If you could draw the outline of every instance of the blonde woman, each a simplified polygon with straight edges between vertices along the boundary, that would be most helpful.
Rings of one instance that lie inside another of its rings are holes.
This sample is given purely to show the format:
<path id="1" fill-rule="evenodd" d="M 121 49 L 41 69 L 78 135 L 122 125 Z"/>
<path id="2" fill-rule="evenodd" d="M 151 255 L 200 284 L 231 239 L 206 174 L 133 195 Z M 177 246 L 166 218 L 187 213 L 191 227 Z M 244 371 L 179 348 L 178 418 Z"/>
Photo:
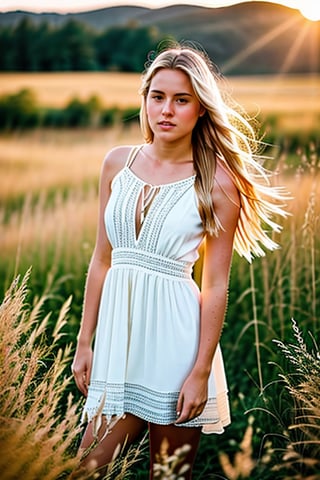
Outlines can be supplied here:
<path id="1" fill-rule="evenodd" d="M 187 471 L 183 477 L 190 480 L 201 433 L 222 433 L 230 421 L 227 387 L 219 342 L 226 309 L 230 266 L 234 249 L 249 260 L 276 246 L 265 231 L 280 229 L 271 217 L 275 214 L 285 215 L 280 204 L 281 192 L 270 186 L 264 171 L 254 156 L 254 133 L 247 122 L 223 102 L 210 61 L 203 53 L 192 48 L 179 46 L 160 52 L 143 75 L 141 91 L 141 127 L 146 142 L 142 145 L 115 148 L 108 153 L 103 163 L 100 185 L 100 209 L 97 239 L 87 278 L 83 315 L 73 367 L 74 376 L 78 387 L 86 397 L 83 420 L 88 422 L 81 444 L 83 455 L 82 465 L 86 468 L 98 468 L 110 463 L 118 446 L 129 445 L 148 427 L 150 443 L 150 479 L 152 479 L 161 444 L 166 438 L 169 454 L 187 443 L 190 447 L 184 461 Z M 192 268 L 204 243 L 204 250 L 201 292 L 192 279 Z"/>

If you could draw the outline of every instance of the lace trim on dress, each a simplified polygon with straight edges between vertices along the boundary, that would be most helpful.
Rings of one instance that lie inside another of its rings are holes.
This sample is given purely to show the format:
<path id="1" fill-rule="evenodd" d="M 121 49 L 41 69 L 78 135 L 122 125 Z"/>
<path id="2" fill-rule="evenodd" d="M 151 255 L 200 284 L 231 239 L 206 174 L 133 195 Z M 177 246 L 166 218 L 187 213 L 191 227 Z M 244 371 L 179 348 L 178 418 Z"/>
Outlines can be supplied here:
<path id="1" fill-rule="evenodd" d="M 99 425 L 101 420 L 97 421 L 97 417 L 101 418 L 102 414 L 107 417 L 108 423 L 123 417 L 126 413 L 130 413 L 149 422 L 162 425 L 174 424 L 177 417 L 176 412 L 176 408 L 179 392 L 161 392 L 138 385 L 129 383 L 121 384 L 108 383 L 101 381 L 93 381 L 91 385 L 92 392 L 100 393 L 98 404 L 93 398 L 92 404 L 87 405 L 83 418 L 89 421 L 94 421 Z M 223 427 L 230 423 L 229 409 L 225 408 L 221 412 L 221 406 L 226 405 L 225 398 L 228 392 L 224 392 L 217 398 L 209 398 L 205 408 L 201 415 L 188 422 L 178 425 L 185 427 L 203 427 L 205 433 L 222 433 Z"/>
<path id="2" fill-rule="evenodd" d="M 192 267 L 193 263 L 184 261 L 180 261 L 141 250 L 135 250 L 123 248 L 117 248 L 112 250 L 112 267 L 118 267 L 123 266 L 124 268 L 128 268 L 128 266 L 135 267 L 150 271 L 154 274 L 159 274 L 171 277 L 177 279 L 191 279 Z"/>

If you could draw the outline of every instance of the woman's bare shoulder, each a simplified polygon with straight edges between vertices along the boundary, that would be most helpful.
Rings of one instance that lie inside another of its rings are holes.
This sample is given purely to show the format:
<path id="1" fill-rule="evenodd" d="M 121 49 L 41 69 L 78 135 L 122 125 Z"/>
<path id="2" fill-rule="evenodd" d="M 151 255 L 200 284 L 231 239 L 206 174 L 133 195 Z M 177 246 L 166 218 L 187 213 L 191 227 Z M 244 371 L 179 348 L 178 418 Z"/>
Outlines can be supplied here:
<path id="1" fill-rule="evenodd" d="M 125 146 L 119 146 L 115 147 L 108 151 L 104 158 L 102 168 L 102 175 L 112 180 L 112 179 L 126 164 L 131 151 L 132 151 L 133 146 L 127 145 Z"/>

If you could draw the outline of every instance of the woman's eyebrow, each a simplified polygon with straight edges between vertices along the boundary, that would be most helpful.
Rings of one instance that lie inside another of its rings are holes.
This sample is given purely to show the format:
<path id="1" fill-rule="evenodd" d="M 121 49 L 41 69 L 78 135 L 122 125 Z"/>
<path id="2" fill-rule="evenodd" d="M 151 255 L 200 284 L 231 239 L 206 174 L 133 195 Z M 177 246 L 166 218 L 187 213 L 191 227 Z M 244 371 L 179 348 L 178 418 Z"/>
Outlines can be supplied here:
<path id="1" fill-rule="evenodd" d="M 182 93 L 178 92 L 180 93 L 175 93 L 174 96 L 191 96 L 193 95 L 187 92 L 180 92 Z M 166 93 L 162 91 L 161 90 L 153 89 L 149 92 L 152 93 L 156 93 L 164 95 Z"/>

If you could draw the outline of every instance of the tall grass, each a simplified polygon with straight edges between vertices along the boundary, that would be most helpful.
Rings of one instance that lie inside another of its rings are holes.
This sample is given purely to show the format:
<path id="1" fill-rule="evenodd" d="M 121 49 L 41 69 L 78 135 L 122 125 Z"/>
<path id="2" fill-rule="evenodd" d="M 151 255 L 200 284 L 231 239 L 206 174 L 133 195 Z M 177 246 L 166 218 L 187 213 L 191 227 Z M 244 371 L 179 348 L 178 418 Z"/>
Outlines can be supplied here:
<path id="1" fill-rule="evenodd" d="M 40 298 L 31 306 L 27 306 L 27 281 L 30 274 L 26 274 L 21 284 L 16 280 L 8 290 L 0 309 L 0 333 L 1 355 L 0 386 L 1 390 L 0 413 L 0 435 L 1 451 L 0 462 L 1 478 L 5 480 L 21 478 L 54 480 L 74 469 L 79 461 L 75 455 L 66 455 L 72 448 L 76 437 L 79 432 L 78 423 L 77 406 L 70 394 L 64 407 L 63 420 L 59 414 L 59 401 L 71 378 L 65 373 L 70 361 L 70 346 L 55 351 L 56 344 L 61 337 L 63 328 L 70 305 L 70 299 L 67 299 L 56 319 L 55 328 L 50 339 L 46 339 L 45 335 L 49 317 L 41 318 L 41 310 L 47 295 Z"/>
<path id="2" fill-rule="evenodd" d="M 226 432 L 219 448 L 229 456 L 229 463 L 222 454 L 223 462 L 222 466 L 227 478 L 273 479 L 282 478 L 283 472 L 276 474 L 272 467 L 284 465 L 286 457 L 278 453 L 286 449 L 288 439 L 287 430 L 294 420 L 290 414 L 295 401 L 291 397 L 292 392 L 284 392 L 283 385 L 277 381 L 278 374 L 276 364 L 280 364 L 285 375 L 286 371 L 285 359 L 279 359 L 279 351 L 274 348 L 273 339 L 285 342 L 290 335 L 291 325 L 290 318 L 294 316 L 303 329 L 310 330 L 316 339 L 320 330 L 319 313 L 320 243 L 319 236 L 320 206 L 318 200 L 320 196 L 319 174 L 320 170 L 319 160 L 311 146 L 312 155 L 302 156 L 298 170 L 288 175 L 285 168 L 280 180 L 292 192 L 293 198 L 288 207 L 292 215 L 284 222 L 284 231 L 278 239 L 281 248 L 261 259 L 256 259 L 250 268 L 240 259 L 234 258 L 231 280 L 229 302 L 229 309 L 222 338 L 222 342 L 230 391 L 231 404 L 234 422 Z M 245 411 L 254 415 L 251 452 L 243 447 L 243 434 L 246 430 Z M 252 455 L 254 467 L 251 473 L 246 475 L 241 469 L 241 455 Z M 318 393 L 319 400 L 320 387 L 316 386 Z M 318 429 L 314 434 L 320 437 Z M 302 451 L 305 446 L 302 441 Z"/>
<path id="3" fill-rule="evenodd" d="M 0 405 L 0 443 L 1 451 L 0 462 L 1 480 L 10 480 L 22 479 L 29 480 L 48 480 L 67 479 L 90 480 L 96 478 L 95 473 L 79 468 L 80 454 L 76 452 L 81 430 L 79 416 L 79 404 L 71 394 L 65 397 L 66 390 L 72 380 L 70 375 L 71 345 L 66 345 L 62 350 L 58 345 L 63 335 L 72 298 L 67 299 L 55 319 L 55 327 L 48 338 L 48 326 L 50 314 L 43 316 L 43 306 L 51 294 L 50 290 L 34 301 L 33 305 L 28 304 L 28 285 L 30 278 L 29 270 L 22 280 L 18 276 L 13 282 L 8 290 L 0 307 L 0 386 L 1 390 Z M 121 459 L 112 462 L 103 478 L 107 480 L 122 480 L 129 475 L 128 471 L 142 454 L 145 442 L 143 438 L 139 445 L 132 449 Z"/>
<path id="4" fill-rule="evenodd" d="M 292 318 L 293 343 L 276 341 L 281 352 L 287 360 L 287 369 L 281 368 L 280 376 L 285 387 L 290 394 L 292 401 L 292 414 L 291 421 L 286 432 L 286 447 L 282 456 L 282 462 L 274 467 L 274 471 L 283 473 L 285 479 L 306 480 L 314 480 L 320 476 L 320 390 L 319 386 L 320 370 L 320 356 L 319 347 L 311 332 L 307 343 L 296 321 Z"/>

